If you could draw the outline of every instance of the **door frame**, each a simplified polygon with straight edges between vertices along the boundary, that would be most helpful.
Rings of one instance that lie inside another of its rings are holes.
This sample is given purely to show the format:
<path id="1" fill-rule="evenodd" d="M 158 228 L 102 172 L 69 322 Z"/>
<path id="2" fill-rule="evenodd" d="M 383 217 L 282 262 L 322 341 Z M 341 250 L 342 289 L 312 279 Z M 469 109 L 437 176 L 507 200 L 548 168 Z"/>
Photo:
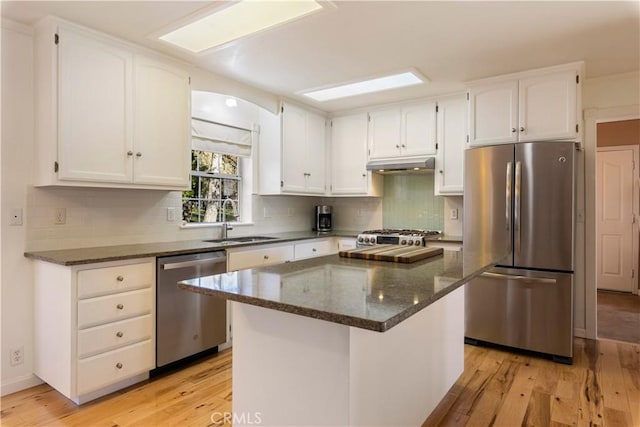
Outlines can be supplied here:
<path id="1" fill-rule="evenodd" d="M 596 147 L 596 162 L 597 160 L 597 155 L 601 152 L 622 151 L 631 150 L 633 154 L 632 187 L 633 198 L 632 203 L 632 213 L 633 217 L 632 230 L 633 237 L 632 241 L 632 254 L 633 260 L 632 264 L 634 272 L 632 284 L 632 294 L 638 295 L 639 255 L 640 238 L 638 222 L 640 218 L 639 202 L 640 180 L 640 174 L 638 169 L 640 168 L 640 147 L 637 145 L 622 145 L 618 146 Z M 597 199 L 597 175 L 596 178 L 596 184 L 594 197 Z M 598 241 L 597 219 L 596 221 L 596 245 Z M 596 284 L 596 293 L 597 291 L 597 282 Z M 596 280 L 597 278 L 597 270 L 596 272 Z M 596 253 L 597 255 L 597 246 Z M 597 266 L 597 258 L 596 263 Z"/>
<path id="2" fill-rule="evenodd" d="M 593 108 L 584 110 L 584 165 L 583 170 L 580 174 L 579 192 L 576 256 L 577 254 L 576 277 L 576 285 L 584 284 L 584 302 L 578 300 L 579 306 L 576 306 L 576 310 L 585 311 L 579 314 L 584 322 L 584 329 L 578 327 L 574 331 L 574 335 L 591 339 L 597 339 L 597 295 L 595 271 L 596 250 L 595 243 L 596 222 L 595 217 L 596 208 L 595 195 L 596 183 L 595 179 L 597 136 L 597 124 L 601 123 L 636 119 L 640 119 L 640 104 L 605 108 Z"/>

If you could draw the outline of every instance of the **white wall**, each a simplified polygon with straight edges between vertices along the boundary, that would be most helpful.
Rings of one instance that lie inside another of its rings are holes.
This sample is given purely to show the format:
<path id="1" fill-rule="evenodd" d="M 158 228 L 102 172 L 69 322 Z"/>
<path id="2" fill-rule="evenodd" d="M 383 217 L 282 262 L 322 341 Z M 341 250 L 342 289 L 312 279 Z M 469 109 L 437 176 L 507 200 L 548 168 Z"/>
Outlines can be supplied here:
<path id="1" fill-rule="evenodd" d="M 444 198 L 444 233 L 451 236 L 463 236 L 463 196 L 448 196 Z M 452 209 L 457 209 L 458 217 L 457 219 L 451 219 L 450 213 Z"/>
<path id="2" fill-rule="evenodd" d="M 627 73 L 586 80 L 584 85 L 583 98 L 585 125 L 584 147 L 585 169 L 584 180 L 585 196 L 584 207 L 585 211 L 584 266 L 584 305 L 575 309 L 584 309 L 585 335 L 589 338 L 595 339 L 597 334 L 596 330 L 597 318 L 595 271 L 596 257 L 595 238 L 596 234 L 595 215 L 595 170 L 596 148 L 596 124 L 600 122 L 640 117 L 640 73 L 636 71 Z"/>
<path id="3" fill-rule="evenodd" d="M 32 298 L 33 294 L 32 277 L 29 261 L 23 257 L 25 246 L 25 226 L 8 226 L 10 208 L 24 208 L 26 204 L 26 186 L 30 182 L 31 160 L 33 156 L 33 57 L 31 32 L 29 28 L 3 22 L 1 42 L 2 81 L 1 188 L 2 205 L 1 220 L 2 235 L 1 302 L 2 307 L 1 338 L 1 351 L 2 356 L 1 373 L 2 395 L 37 382 L 32 374 L 33 352 L 33 340 L 32 335 L 33 321 Z M 9 359 L 10 349 L 24 348 L 24 364 L 10 367 Z"/>

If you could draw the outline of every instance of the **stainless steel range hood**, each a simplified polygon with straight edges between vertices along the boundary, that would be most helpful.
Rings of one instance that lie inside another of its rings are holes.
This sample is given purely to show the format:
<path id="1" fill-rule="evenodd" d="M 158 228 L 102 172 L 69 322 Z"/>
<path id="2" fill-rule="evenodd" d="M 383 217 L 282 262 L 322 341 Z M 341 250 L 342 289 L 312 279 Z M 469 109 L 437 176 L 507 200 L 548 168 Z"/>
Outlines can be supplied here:
<path id="1" fill-rule="evenodd" d="M 372 161 L 367 164 L 366 169 L 376 173 L 385 174 L 416 173 L 430 173 L 434 171 L 435 167 L 435 157 L 428 157 L 428 158 L 408 160 L 406 161 Z"/>

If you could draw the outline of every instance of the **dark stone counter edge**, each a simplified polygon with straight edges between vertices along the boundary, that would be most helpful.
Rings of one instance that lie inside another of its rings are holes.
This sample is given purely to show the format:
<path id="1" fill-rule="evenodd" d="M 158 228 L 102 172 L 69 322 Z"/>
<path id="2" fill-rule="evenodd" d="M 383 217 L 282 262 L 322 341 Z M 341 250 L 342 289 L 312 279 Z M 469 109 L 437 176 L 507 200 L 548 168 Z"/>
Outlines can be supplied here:
<path id="1" fill-rule="evenodd" d="M 349 232 L 320 233 L 310 232 L 309 236 L 283 237 L 277 237 L 269 240 L 250 242 L 244 242 L 226 245 L 219 245 L 197 240 L 189 241 L 164 242 L 124 245 L 72 249 L 41 251 L 29 251 L 24 253 L 24 257 L 65 266 L 70 266 L 142 258 L 181 255 L 197 253 L 220 251 L 232 248 L 291 242 L 303 240 L 320 239 L 330 237 L 340 237 L 355 238 L 356 234 Z M 171 250 L 156 250 L 150 249 L 127 252 L 127 248 L 138 246 L 145 246 L 164 245 L 182 242 L 186 244 L 192 241 L 193 247 Z M 124 253 L 120 255 L 85 255 L 81 257 L 69 257 L 64 254 L 73 251 L 116 251 L 121 248 Z M 261 236 L 278 236 L 273 233 L 260 233 Z"/>
<path id="2" fill-rule="evenodd" d="M 475 277 L 492 268 L 494 264 L 490 264 L 466 276 L 436 293 L 432 296 L 408 308 L 404 311 L 384 321 L 377 321 L 313 309 L 254 297 L 194 286 L 179 282 L 178 287 L 189 291 L 212 296 L 217 296 L 229 300 L 312 318 L 378 332 L 385 332 L 463 285 Z"/>

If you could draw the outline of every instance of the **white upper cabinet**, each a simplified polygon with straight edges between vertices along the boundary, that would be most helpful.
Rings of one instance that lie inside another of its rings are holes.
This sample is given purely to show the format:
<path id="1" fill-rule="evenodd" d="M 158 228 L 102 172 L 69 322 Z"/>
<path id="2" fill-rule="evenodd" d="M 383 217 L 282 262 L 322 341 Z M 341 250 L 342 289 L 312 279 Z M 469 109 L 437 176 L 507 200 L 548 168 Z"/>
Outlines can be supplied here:
<path id="1" fill-rule="evenodd" d="M 519 84 L 519 141 L 530 141 L 575 138 L 578 132 L 577 109 L 576 103 L 579 80 L 579 75 L 575 69 L 561 72 L 520 79 Z"/>
<path id="2" fill-rule="evenodd" d="M 188 180 L 190 169 L 190 146 L 183 142 L 190 139 L 190 98 L 189 75 L 185 70 L 162 61 L 137 55 L 135 59 L 134 73 L 135 77 L 134 92 L 134 142 L 135 146 L 134 163 L 134 182 L 141 184 L 158 184 L 179 187 L 189 186 Z"/>
<path id="3" fill-rule="evenodd" d="M 368 141 L 369 149 L 369 161 L 422 157 L 435 154 L 436 132 L 436 102 L 423 103 L 390 108 L 382 110 L 376 110 L 369 113 Z"/>
<path id="4" fill-rule="evenodd" d="M 470 127 L 470 145 L 489 145 L 493 144 L 517 142 L 518 138 L 517 128 L 518 94 L 518 83 L 516 79 L 507 81 L 494 83 L 473 87 L 469 91 L 469 108 L 471 120 Z"/>
<path id="5" fill-rule="evenodd" d="M 462 95 L 438 99 L 437 124 L 437 146 L 435 180 L 434 189 L 435 195 L 463 195 L 464 161 L 464 151 L 466 147 L 467 125 L 467 107 L 466 96 Z"/>
<path id="6" fill-rule="evenodd" d="M 281 110 L 281 114 L 277 115 L 266 112 L 260 112 L 260 137 L 258 146 L 259 176 L 258 182 L 260 194 L 293 194 L 310 195 L 325 194 L 326 190 L 325 161 L 326 152 L 325 147 L 326 120 L 324 116 L 289 103 L 285 103 Z"/>
<path id="7" fill-rule="evenodd" d="M 530 141 L 557 140 L 575 140 L 580 138 L 579 115 L 581 108 L 581 87 L 582 63 L 574 63 L 474 82 L 469 87 L 469 111 L 470 115 L 469 138 L 471 146 Z"/>
<path id="8" fill-rule="evenodd" d="M 336 117 L 331 120 L 331 194 L 336 195 L 363 195 L 378 196 L 382 194 L 381 176 L 366 170 L 367 156 L 367 113 L 360 113 L 351 115 Z"/>
<path id="9" fill-rule="evenodd" d="M 173 61 L 139 52 L 140 48 L 74 25 L 54 19 L 47 19 L 37 26 L 36 33 L 36 158 L 35 185 L 58 185 L 168 189 L 185 189 L 189 182 L 190 156 L 189 118 L 190 112 L 190 90 L 188 73 Z"/>
<path id="10" fill-rule="evenodd" d="M 131 182 L 133 169 L 127 153 L 133 150 L 133 136 L 131 123 L 132 99 L 131 93 L 132 75 L 132 54 L 111 43 L 104 43 L 62 26 L 58 30 L 59 40 L 63 40 L 58 49 L 58 111 L 59 179 L 125 183 Z M 55 43 L 52 37 L 50 44 Z"/>

